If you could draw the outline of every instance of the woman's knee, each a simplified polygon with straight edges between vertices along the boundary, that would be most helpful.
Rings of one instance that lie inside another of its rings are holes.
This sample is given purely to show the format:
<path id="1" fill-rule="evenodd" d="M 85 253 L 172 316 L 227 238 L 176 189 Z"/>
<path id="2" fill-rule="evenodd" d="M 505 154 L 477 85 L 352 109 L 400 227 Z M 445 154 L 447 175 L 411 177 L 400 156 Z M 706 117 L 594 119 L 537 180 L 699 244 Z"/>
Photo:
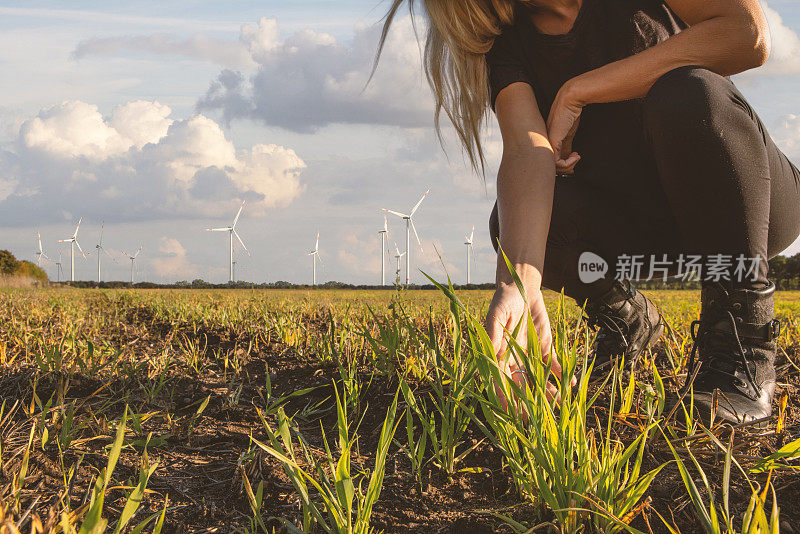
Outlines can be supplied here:
<path id="1" fill-rule="evenodd" d="M 667 129 L 680 128 L 685 133 L 684 128 L 690 129 L 696 127 L 707 128 L 713 125 L 725 110 L 724 103 L 731 103 L 732 85 L 729 80 L 707 69 L 693 66 L 687 66 L 674 69 L 661 76 L 653 85 L 645 97 L 643 103 L 643 110 L 646 127 L 652 128 Z"/>

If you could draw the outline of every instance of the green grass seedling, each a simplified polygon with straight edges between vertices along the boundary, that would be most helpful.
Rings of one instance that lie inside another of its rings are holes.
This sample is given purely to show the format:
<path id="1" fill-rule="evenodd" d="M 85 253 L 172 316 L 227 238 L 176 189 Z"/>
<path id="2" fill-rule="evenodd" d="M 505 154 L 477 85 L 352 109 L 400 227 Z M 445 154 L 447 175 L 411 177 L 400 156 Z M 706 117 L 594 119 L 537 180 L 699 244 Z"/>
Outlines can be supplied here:
<path id="1" fill-rule="evenodd" d="M 423 384 L 430 392 L 427 396 L 427 401 L 418 399 L 412 391 L 405 377 L 400 377 L 402 393 L 407 404 L 421 423 L 432 453 L 432 463 L 452 479 L 462 459 L 478 446 L 480 442 L 462 451 L 463 438 L 474 412 L 475 396 L 472 391 L 475 386 L 475 378 L 477 366 L 470 354 L 462 352 L 462 341 L 459 308 L 453 305 L 451 312 L 453 354 L 452 361 L 445 357 L 437 338 L 432 319 L 429 317 L 427 342 L 433 351 L 432 374 L 423 376 Z"/>
<path id="2" fill-rule="evenodd" d="M 368 534 L 370 530 L 370 519 L 373 507 L 380 495 L 385 473 L 385 462 L 396 427 L 395 420 L 399 391 L 395 395 L 393 403 L 387 411 L 375 456 L 375 465 L 370 475 L 365 472 L 352 474 L 351 453 L 357 442 L 357 431 L 351 436 L 345 405 L 336 389 L 336 399 L 338 422 L 338 459 L 334 455 L 323 430 L 323 441 L 325 445 L 325 460 L 319 460 L 312 454 L 301 435 L 299 441 L 308 470 L 301 467 L 295 454 L 290 432 L 290 421 L 280 407 L 278 411 L 278 426 L 275 432 L 260 412 L 261 419 L 269 439 L 269 446 L 251 437 L 254 444 L 280 461 L 300 498 L 303 511 L 302 532 L 309 533 L 315 526 L 329 533 L 344 534 Z M 362 483 L 368 479 L 367 491 L 362 493 Z M 317 492 L 315 497 L 310 492 L 311 487 Z"/>
<path id="3" fill-rule="evenodd" d="M 704 500 L 700 491 L 681 457 L 668 439 L 666 440 L 678 466 L 681 478 L 688 493 L 698 521 L 706 534 L 778 534 L 780 530 L 779 510 L 774 488 L 768 480 L 767 485 L 772 494 L 772 508 L 769 515 L 766 510 L 767 490 L 762 491 L 751 483 L 746 473 L 733 456 L 733 443 L 734 433 L 731 433 L 730 442 L 727 448 L 705 428 L 701 427 L 702 431 L 725 453 L 722 488 L 722 504 L 717 503 L 706 474 L 689 448 L 686 449 L 690 460 L 703 483 L 704 489 L 708 496 L 708 504 Z M 737 531 L 729 507 L 731 465 L 736 465 L 750 485 L 752 491 L 748 506 L 742 518 L 741 526 Z M 659 514 L 661 521 L 672 534 L 679 534 L 678 530 L 672 526 Z"/>
<path id="4" fill-rule="evenodd" d="M 613 413 L 611 409 L 605 436 L 598 448 L 596 431 L 587 427 L 587 413 L 600 392 L 589 398 L 588 389 L 593 364 L 588 361 L 589 333 L 579 323 L 571 329 L 566 321 L 562 296 L 555 322 L 552 357 L 558 356 L 562 367 L 562 376 L 552 376 L 549 358 L 543 358 L 534 323 L 527 314 L 522 318 L 527 322 L 527 350 L 516 341 L 522 325 L 521 321 L 509 335 L 509 352 L 505 357 L 514 359 L 519 369 L 525 370 L 526 379 L 521 386 L 512 380 L 498 362 L 493 346 L 480 320 L 469 314 L 450 287 L 437 284 L 453 303 L 464 311 L 467 318 L 466 329 L 472 356 L 477 363 L 478 373 L 484 386 L 476 397 L 482 410 L 486 424 L 476 417 L 472 420 L 503 453 L 520 495 L 532 502 L 546 504 L 554 516 L 561 532 L 580 532 L 588 519 L 607 532 L 630 530 L 625 517 L 641 499 L 661 466 L 644 475 L 640 472 L 648 430 L 625 449 L 616 442 L 612 433 Z M 506 263 L 521 293 L 526 300 L 525 289 L 507 258 Z M 555 383 L 559 395 L 548 401 L 548 383 Z M 581 361 L 581 372 L 574 391 L 570 383 Z M 579 346 L 580 332 L 584 332 L 584 343 Z"/>

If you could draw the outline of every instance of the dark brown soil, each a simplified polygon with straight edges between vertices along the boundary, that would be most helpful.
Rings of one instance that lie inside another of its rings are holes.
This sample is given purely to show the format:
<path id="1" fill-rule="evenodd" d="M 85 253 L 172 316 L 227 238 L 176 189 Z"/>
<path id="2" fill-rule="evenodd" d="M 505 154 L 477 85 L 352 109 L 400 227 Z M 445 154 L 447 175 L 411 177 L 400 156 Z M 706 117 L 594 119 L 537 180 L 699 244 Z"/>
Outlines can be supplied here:
<path id="1" fill-rule="evenodd" d="M 301 359 L 284 344 L 260 343 L 236 378 L 224 380 L 221 365 L 212 365 L 199 377 L 171 370 L 167 386 L 152 399 L 143 395 L 136 372 L 111 382 L 77 374 L 70 378 L 65 400 L 78 402 L 77 414 L 104 413 L 75 436 L 88 441 L 76 442 L 63 455 L 63 469 L 56 446 L 34 446 L 20 509 L 31 511 L 20 526 L 24 527 L 34 513 L 44 522 L 63 498 L 76 510 L 86 501 L 92 482 L 107 461 L 103 448 L 114 434 L 103 422 L 121 415 L 126 404 L 136 413 L 172 412 L 172 421 L 159 416 L 147 422 L 146 431 L 164 440 L 148 449 L 149 460 L 159 464 L 148 485 L 150 491 L 134 523 L 161 509 L 168 497 L 169 507 L 165 532 L 229 532 L 249 525 L 252 514 L 244 489 L 243 471 L 254 487 L 264 481 L 263 519 L 280 531 L 278 517 L 296 523 L 300 514 L 293 487 L 276 460 L 252 447 L 251 436 L 265 443 L 267 438 L 255 408 L 264 408 L 264 388 L 268 364 L 275 398 L 309 386 L 317 389 L 285 404 L 289 415 L 319 406 L 322 412 L 295 418 L 310 445 L 322 450 L 320 423 L 331 440 L 335 433 L 332 380 L 340 378 L 335 367 Z M 535 524 L 538 511 L 531 505 L 521 504 L 500 456 L 486 440 L 464 460 L 464 465 L 484 468 L 482 473 L 461 473 L 451 481 L 436 471 L 428 471 L 421 486 L 411 475 L 408 460 L 395 446 L 391 449 L 383 491 L 373 514 L 373 527 L 391 532 L 479 534 L 511 531 L 490 512 L 502 512 L 521 522 Z M 0 500 L 10 499 L 11 478 L 17 471 L 33 420 L 25 414 L 35 394 L 45 404 L 67 377 L 60 373 L 43 373 L 36 367 L 4 371 L 0 379 L 0 399 L 6 403 L 6 418 L 0 422 L 3 455 Z M 654 511 L 676 524 L 682 533 L 699 532 L 690 501 L 673 462 L 662 471 L 648 493 L 652 501 L 632 524 L 641 531 L 667 532 Z M 800 435 L 800 376 L 785 361 L 780 367 L 780 390 L 789 392 L 788 430 L 780 436 L 752 428 L 736 431 L 737 453 L 761 458 Z M 359 453 L 353 462 L 369 468 L 383 421 L 398 384 L 391 377 L 375 376 L 365 394 L 365 414 L 359 430 Z M 771 479 L 777 491 L 784 533 L 800 532 L 800 475 L 777 471 Z M 160 327 L 152 317 L 129 315 L 126 322 L 133 325 L 148 324 L 149 337 L 131 339 L 130 349 L 158 353 L 169 342 L 170 327 Z M 129 444 L 124 450 L 113 479 L 119 482 L 136 482 L 142 449 Z M 227 331 L 206 332 L 209 346 L 240 347 L 250 341 Z M 647 469 L 672 459 L 663 439 L 653 441 L 646 454 Z M 714 484 L 719 488 L 723 459 L 698 450 L 697 454 Z M 742 478 L 735 475 L 731 502 L 740 518 L 750 493 Z M 125 491 L 117 489 L 109 492 L 105 517 L 116 517 L 124 503 Z M 600 422 L 607 419 L 608 395 L 603 396 L 594 410 Z M 188 422 L 203 400 L 210 396 L 210 402 L 190 430 Z M 74 479 L 66 486 L 62 473 L 81 460 Z M 472 425 L 466 437 L 468 445 L 484 438 Z M 124 324 L 108 334 L 123 339 L 130 334 Z M 130 431 L 126 443 L 144 438 Z M 632 424 L 629 438 L 639 431 Z M 754 477 L 763 485 L 767 477 Z"/>

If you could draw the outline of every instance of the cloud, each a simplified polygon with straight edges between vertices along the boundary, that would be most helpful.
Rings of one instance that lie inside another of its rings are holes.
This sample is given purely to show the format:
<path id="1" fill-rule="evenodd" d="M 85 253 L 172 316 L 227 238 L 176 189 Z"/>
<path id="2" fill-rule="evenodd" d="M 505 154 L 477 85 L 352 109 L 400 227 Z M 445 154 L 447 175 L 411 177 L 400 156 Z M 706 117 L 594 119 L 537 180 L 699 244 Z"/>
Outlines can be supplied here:
<path id="1" fill-rule="evenodd" d="M 167 56 L 179 56 L 213 62 L 226 67 L 240 69 L 254 68 L 256 65 L 247 49 L 239 42 L 222 40 L 199 34 L 184 39 L 168 34 L 153 34 L 149 35 L 135 35 L 101 38 L 93 38 L 81 41 L 72 53 L 72 58 L 81 59 L 91 56 L 112 56 L 124 51 L 132 51 Z"/>
<path id="2" fill-rule="evenodd" d="M 252 215 L 263 215 L 268 209 L 287 206 L 304 191 L 299 177 L 306 164 L 292 149 L 274 144 L 260 144 L 247 149 L 237 149 L 215 121 L 200 114 L 183 120 L 170 119 L 170 108 L 155 102 L 138 101 L 120 105 L 106 119 L 93 104 L 71 101 L 44 109 L 22 123 L 13 147 L 0 152 L 0 169 L 3 179 L 0 189 L 0 220 L 12 224 L 19 214 L 37 213 L 41 219 L 55 219 L 59 211 L 68 208 L 71 212 L 125 220 L 228 215 L 244 197 Z"/>
<path id="3" fill-rule="evenodd" d="M 788 157 L 795 160 L 800 156 L 800 115 L 788 114 L 770 131 L 775 142 Z"/>
<path id="4" fill-rule="evenodd" d="M 162 255 L 152 260 L 152 264 L 155 272 L 160 277 L 169 279 L 188 278 L 195 278 L 199 272 L 199 268 L 187 260 L 187 251 L 177 239 L 172 238 L 162 237 L 160 241 L 158 252 Z"/>
<path id="5" fill-rule="evenodd" d="M 109 156 L 123 153 L 133 144 L 106 122 L 95 106 L 81 102 L 65 102 L 61 104 L 44 109 L 35 117 L 24 122 L 20 130 L 20 141 L 26 150 L 63 158 L 83 157 L 89 159 L 104 159 Z"/>
<path id="6" fill-rule="evenodd" d="M 218 31 L 235 30 L 238 26 L 233 22 L 211 21 L 199 19 L 156 17 L 141 16 L 85 10 L 64 9 L 23 8 L 17 7 L 0 7 L 0 15 L 26 17 L 36 17 L 50 20 L 55 19 L 101 24 L 105 25 L 118 24 L 189 28 L 196 30 L 202 28 L 211 31 Z"/>
<path id="7" fill-rule="evenodd" d="M 244 26 L 239 39 L 258 66 L 257 72 L 251 76 L 229 70 L 222 71 L 196 106 L 201 110 L 221 110 L 226 122 L 241 118 L 252 119 L 300 132 L 308 132 L 329 124 L 338 123 L 382 124 L 407 127 L 430 126 L 432 122 L 432 98 L 422 75 L 419 47 L 410 18 L 397 20 L 389 37 L 379 69 L 367 87 L 381 28 L 376 25 L 356 27 L 352 44 L 342 44 L 330 35 L 308 29 L 296 33 L 281 41 L 276 20 L 262 18 L 256 26 Z"/>
<path id="8" fill-rule="evenodd" d="M 755 71 L 761 74 L 773 74 L 784 75 L 800 73 L 800 38 L 797 33 L 784 24 L 782 17 L 777 11 L 769 7 L 768 3 L 762 1 L 761 4 L 770 28 L 771 40 L 771 49 L 770 58 L 765 65 Z"/>
<path id="9" fill-rule="evenodd" d="M 154 143 L 165 137 L 174 120 L 169 119 L 172 110 L 167 106 L 158 103 L 139 100 L 118 106 L 114 111 L 109 121 L 109 125 L 113 128 L 122 136 L 130 140 L 132 146 L 140 148 L 149 143 Z"/>
<path id="10" fill-rule="evenodd" d="M 349 272 L 375 274 L 379 274 L 381 270 L 380 257 L 377 252 L 379 247 L 380 239 L 376 232 L 374 238 L 368 237 L 365 239 L 354 233 L 350 233 L 343 238 L 342 243 L 342 248 L 340 248 L 337 255 L 339 262 L 346 266 Z M 392 280 L 394 271 L 394 259 L 387 256 L 384 259 L 386 267 L 387 280 Z"/>
<path id="11" fill-rule="evenodd" d="M 357 25 L 351 43 L 344 44 L 331 35 L 311 29 L 302 29 L 283 39 L 277 19 L 261 18 L 258 23 L 241 26 L 238 40 L 225 41 L 199 34 L 186 39 L 169 34 L 134 35 L 88 39 L 80 42 L 72 53 L 74 58 L 115 55 L 125 51 L 183 57 L 212 62 L 225 67 L 197 103 L 197 111 L 220 110 L 225 123 L 238 119 L 250 119 L 298 132 L 308 133 L 330 124 L 375 124 L 407 127 L 432 126 L 432 99 L 421 67 L 421 50 L 409 16 L 395 22 L 385 48 L 378 71 L 367 87 L 381 30 L 380 25 Z"/>

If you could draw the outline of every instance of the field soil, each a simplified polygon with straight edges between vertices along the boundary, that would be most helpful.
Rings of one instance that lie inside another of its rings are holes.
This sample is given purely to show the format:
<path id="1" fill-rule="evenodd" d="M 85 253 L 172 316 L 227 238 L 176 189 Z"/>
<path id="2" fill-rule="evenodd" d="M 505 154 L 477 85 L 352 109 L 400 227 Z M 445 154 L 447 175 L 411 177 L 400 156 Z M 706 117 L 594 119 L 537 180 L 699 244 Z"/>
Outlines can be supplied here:
<path id="1" fill-rule="evenodd" d="M 308 387 L 314 390 L 289 399 L 284 406 L 315 454 L 324 454 L 321 427 L 333 443 L 337 422 L 332 383 L 340 380 L 339 367 L 311 352 L 301 338 L 313 329 L 326 330 L 326 313 L 351 297 L 298 294 L 286 298 L 312 300 L 301 320 L 308 329 L 296 339 L 276 334 L 274 326 L 245 324 L 251 319 L 230 317 L 216 322 L 166 314 L 161 302 L 104 291 L 43 296 L 30 293 L 6 293 L 0 301 L 9 307 L 0 318 L 0 402 L 5 404 L 0 420 L 0 498 L 22 530 L 30 529 L 34 519 L 55 524 L 63 510 L 84 511 L 94 481 L 107 462 L 107 448 L 126 405 L 133 415 L 103 516 L 115 521 L 131 488 L 136 484 L 148 434 L 147 461 L 158 464 L 133 524 L 168 507 L 164 532 L 188 533 L 245 531 L 251 528 L 253 513 L 246 494 L 246 479 L 254 489 L 263 482 L 262 518 L 269 529 L 283 533 L 282 519 L 299 524 L 300 504 L 290 481 L 277 461 L 254 445 L 251 437 L 263 443 L 269 441 L 257 411 L 267 408 L 266 384 L 271 382 L 273 399 Z M 532 504 L 522 504 L 501 455 L 473 424 L 464 436 L 466 447 L 476 445 L 452 480 L 433 468 L 426 469 L 421 481 L 412 476 L 408 459 L 396 445 L 390 449 L 384 486 L 373 515 L 372 527 L 388 532 L 475 534 L 512 531 L 495 513 L 532 526 L 543 521 L 539 532 L 556 531 Z M 763 428 L 741 427 L 734 431 L 735 452 L 742 462 L 766 456 L 800 436 L 800 346 L 795 313 L 798 295 L 790 294 L 779 309 L 786 325 L 780 346 L 778 396 L 788 397 L 784 431 L 776 434 L 774 419 Z M 666 441 L 656 438 L 646 449 L 645 470 L 670 461 L 652 485 L 631 526 L 644 532 L 668 532 L 656 512 L 685 533 L 702 532 Z M 372 468 L 380 431 L 399 384 L 395 374 L 376 374 L 367 363 L 358 364 L 365 386 L 360 414 L 352 414 L 360 437 L 353 458 L 354 470 Z M 797 470 L 777 470 L 771 475 L 781 512 L 781 533 L 800 533 L 800 475 Z M 684 352 L 690 348 L 684 318 L 696 314 L 696 292 L 654 294 L 677 329 L 669 342 Z M 692 448 L 715 488 L 720 489 L 723 457 L 711 447 Z M 739 519 L 752 492 L 742 476 L 734 472 L 730 502 Z M 663 345 L 651 354 L 673 392 L 682 378 L 673 374 Z M 65 408 L 74 406 L 70 445 L 63 451 L 59 439 L 42 437 L 42 427 L 51 435 L 62 435 Z M 589 417 L 590 426 L 602 426 L 608 418 L 609 392 L 604 390 Z M 89 372 L 73 356 L 81 354 L 86 361 L 87 339 L 106 361 Z M 638 436 L 638 426 L 623 423 L 620 435 L 626 443 Z M 30 458 L 22 489 L 15 491 L 26 450 Z M 639 369 L 634 377 L 645 384 L 653 380 L 648 369 Z M 56 362 L 46 355 L 60 344 L 64 361 Z M 733 430 L 720 427 L 714 431 L 724 443 Z M 218 307 L 230 306 L 238 297 L 228 294 Z M 765 486 L 767 475 L 753 475 L 753 481 Z M 64 308 L 70 300 L 80 301 L 74 310 Z M 201 298 L 176 292 L 176 299 Z M 486 302 L 487 294 L 474 295 L 476 301 Z M 213 309 L 214 296 L 202 296 Z M 401 397 L 398 418 L 406 408 Z M 675 445 L 692 447 L 693 439 Z M 395 438 L 405 435 L 402 423 Z M 33 445 L 27 446 L 34 427 Z M 62 321 L 77 321 L 68 328 Z"/>

